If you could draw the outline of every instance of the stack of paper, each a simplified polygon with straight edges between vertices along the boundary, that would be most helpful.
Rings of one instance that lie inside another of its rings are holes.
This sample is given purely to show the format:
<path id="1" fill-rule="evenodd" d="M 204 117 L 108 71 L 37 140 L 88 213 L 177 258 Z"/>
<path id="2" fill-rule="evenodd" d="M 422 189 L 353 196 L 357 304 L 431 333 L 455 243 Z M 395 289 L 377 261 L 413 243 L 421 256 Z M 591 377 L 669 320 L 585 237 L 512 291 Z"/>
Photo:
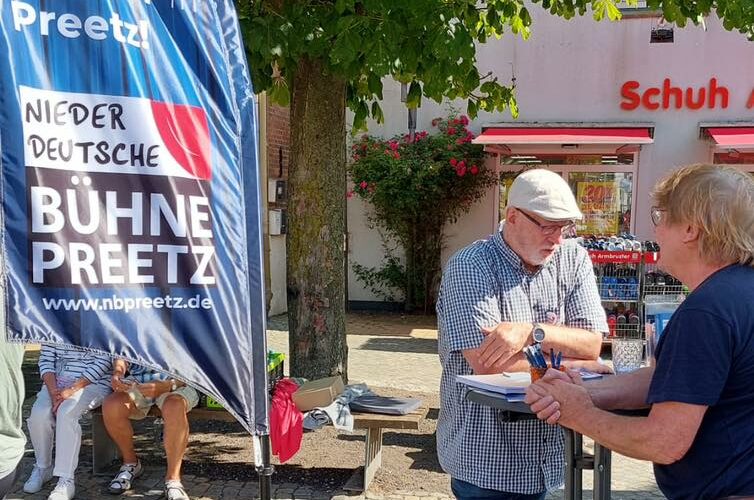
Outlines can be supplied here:
<path id="1" fill-rule="evenodd" d="M 457 375 L 457 381 L 469 387 L 480 389 L 490 392 L 507 395 L 518 394 L 524 394 L 531 381 L 530 374 L 522 372 L 508 373 L 503 372 L 499 374 L 477 375 Z"/>
<path id="2" fill-rule="evenodd" d="M 456 378 L 458 382 L 475 389 L 480 389 L 491 392 L 508 396 L 525 393 L 526 389 L 531 383 L 531 378 L 529 373 L 523 372 L 505 372 L 499 374 L 477 375 L 458 375 Z M 581 369 L 580 374 L 583 380 L 587 380 L 601 378 L 603 375 Z"/>

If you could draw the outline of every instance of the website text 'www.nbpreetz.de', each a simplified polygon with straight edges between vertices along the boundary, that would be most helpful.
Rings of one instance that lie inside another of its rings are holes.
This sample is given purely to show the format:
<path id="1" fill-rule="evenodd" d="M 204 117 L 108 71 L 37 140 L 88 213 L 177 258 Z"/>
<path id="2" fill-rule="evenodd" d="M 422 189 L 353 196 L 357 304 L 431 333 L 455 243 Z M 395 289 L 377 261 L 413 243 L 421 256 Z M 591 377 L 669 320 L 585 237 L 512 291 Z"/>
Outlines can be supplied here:
<path id="1" fill-rule="evenodd" d="M 42 298 L 45 310 L 61 311 L 101 311 L 114 310 L 128 312 L 132 310 L 143 309 L 212 309 L 213 304 L 210 298 L 197 295 L 190 297 L 175 297 L 169 295 L 162 297 L 122 297 L 114 296 L 107 298 L 82 298 L 78 299 Z"/>

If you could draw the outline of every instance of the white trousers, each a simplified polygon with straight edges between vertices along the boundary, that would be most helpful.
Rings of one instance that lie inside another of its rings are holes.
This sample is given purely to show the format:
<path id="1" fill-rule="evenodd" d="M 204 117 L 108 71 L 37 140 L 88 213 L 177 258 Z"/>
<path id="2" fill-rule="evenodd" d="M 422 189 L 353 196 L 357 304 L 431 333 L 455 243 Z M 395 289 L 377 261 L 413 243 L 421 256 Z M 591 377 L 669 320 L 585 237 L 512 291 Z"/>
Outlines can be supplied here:
<path id="1" fill-rule="evenodd" d="M 52 412 L 52 404 L 48 391 L 44 385 L 38 394 L 27 421 L 30 438 L 34 449 L 36 460 L 36 465 L 41 468 L 48 468 L 52 465 L 53 442 L 55 449 L 55 458 L 53 475 L 72 479 L 78 464 L 82 431 L 79 421 L 81 416 L 100 405 L 105 397 L 111 392 L 110 388 L 90 384 L 61 403 L 55 416 Z"/>

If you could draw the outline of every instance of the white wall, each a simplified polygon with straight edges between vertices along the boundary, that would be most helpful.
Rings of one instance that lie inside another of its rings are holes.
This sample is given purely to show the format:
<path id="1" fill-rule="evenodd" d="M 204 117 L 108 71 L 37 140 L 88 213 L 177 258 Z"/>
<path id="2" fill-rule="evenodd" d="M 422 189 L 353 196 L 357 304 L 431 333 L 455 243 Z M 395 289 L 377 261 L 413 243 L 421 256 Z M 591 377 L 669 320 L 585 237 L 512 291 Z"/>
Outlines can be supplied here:
<path id="1" fill-rule="evenodd" d="M 754 120 L 754 110 L 746 109 L 746 103 L 754 86 L 754 45 L 742 35 L 725 31 L 717 18 L 708 19 L 706 32 L 700 27 L 675 28 L 675 43 L 649 44 L 650 32 L 656 18 L 630 18 L 614 23 L 597 23 L 588 17 L 566 21 L 550 16 L 538 6 L 532 6 L 533 34 L 526 42 L 510 34 L 479 47 L 478 56 L 480 72 L 494 71 L 502 83 L 509 84 L 513 71 L 516 78 L 517 97 L 520 111 L 519 122 L 633 122 L 654 124 L 654 144 L 645 145 L 640 152 L 634 191 L 638 201 L 634 219 L 638 236 L 645 239 L 653 236 L 649 214 L 649 191 L 656 181 L 673 167 L 685 164 L 711 161 L 711 150 L 707 142 L 699 139 L 699 122 Z M 662 86 L 663 79 L 670 78 L 677 87 L 707 87 L 711 76 L 728 89 L 730 94 L 729 108 L 674 109 L 651 111 L 641 107 L 633 111 L 621 110 L 621 87 L 627 80 L 637 80 L 645 88 Z M 496 218 L 495 189 L 491 189 L 489 195 L 458 223 L 447 228 L 448 242 L 442 261 L 467 243 L 492 232 Z M 348 204 L 348 220 L 352 252 L 362 264 L 377 265 L 381 258 L 381 245 L 376 233 L 365 226 L 361 202 L 354 197 Z M 392 82 L 385 82 L 385 127 L 370 126 L 370 134 L 388 136 L 406 132 L 406 110 L 400 99 L 400 86 Z M 447 106 L 425 101 L 418 113 L 418 130 L 430 130 L 432 118 L 447 115 Z M 513 121 L 508 114 L 481 113 L 469 127 L 477 134 L 483 125 Z M 349 300 L 375 300 L 354 277 L 349 276 Z M 464 103 L 456 103 L 457 109 L 465 110 Z"/>
<path id="2" fill-rule="evenodd" d="M 269 315 L 272 316 L 287 312 L 286 275 L 286 235 L 274 235 L 268 236 L 270 249 L 270 287 L 272 294 L 270 305 Z"/>

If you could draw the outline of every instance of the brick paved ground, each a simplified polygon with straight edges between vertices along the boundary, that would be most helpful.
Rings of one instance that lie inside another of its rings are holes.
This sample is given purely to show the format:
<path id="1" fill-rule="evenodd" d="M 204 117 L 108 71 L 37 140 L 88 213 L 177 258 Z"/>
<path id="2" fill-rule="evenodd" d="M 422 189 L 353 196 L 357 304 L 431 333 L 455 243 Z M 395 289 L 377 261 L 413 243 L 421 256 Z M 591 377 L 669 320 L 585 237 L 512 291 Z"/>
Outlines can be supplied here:
<path id="1" fill-rule="evenodd" d="M 439 383 L 440 367 L 436 352 L 436 332 L 433 318 L 351 314 L 348 318 L 349 375 L 352 382 L 363 381 L 374 387 L 389 387 L 422 392 L 437 392 Z M 612 464 L 612 498 L 619 500 L 664 498 L 656 487 L 651 465 L 614 454 Z M 343 491 L 328 492 L 313 490 L 305 484 L 284 483 L 273 485 L 273 499 L 302 499 L 315 500 L 327 498 L 346 500 L 374 499 L 379 500 L 415 500 L 427 498 L 441 499 L 450 498 L 450 491 L 440 494 L 412 491 L 395 491 L 384 494 L 351 495 Z M 256 481 L 249 482 L 209 479 L 205 477 L 184 475 L 184 483 L 194 500 L 258 498 L 258 486 Z M 92 476 L 89 463 L 82 463 L 77 476 L 77 499 L 115 498 L 108 495 L 105 489 L 109 476 Z M 150 466 L 138 480 L 136 488 L 124 497 L 131 498 L 156 499 L 162 497 L 163 467 Z M 287 326 L 285 317 L 278 316 L 269 320 L 269 347 L 287 354 Z M 46 499 L 53 483 L 36 495 L 25 495 L 19 490 L 9 495 L 7 500 L 30 499 Z M 24 479 L 32 466 L 32 456 L 29 452 L 24 460 Z M 385 369 L 386 365 L 410 367 L 403 372 Z M 547 498 L 562 499 L 564 493 L 560 490 L 551 493 Z M 592 485 L 591 476 L 584 473 L 585 490 Z M 584 499 L 592 499 L 591 493 L 586 493 Z"/>

